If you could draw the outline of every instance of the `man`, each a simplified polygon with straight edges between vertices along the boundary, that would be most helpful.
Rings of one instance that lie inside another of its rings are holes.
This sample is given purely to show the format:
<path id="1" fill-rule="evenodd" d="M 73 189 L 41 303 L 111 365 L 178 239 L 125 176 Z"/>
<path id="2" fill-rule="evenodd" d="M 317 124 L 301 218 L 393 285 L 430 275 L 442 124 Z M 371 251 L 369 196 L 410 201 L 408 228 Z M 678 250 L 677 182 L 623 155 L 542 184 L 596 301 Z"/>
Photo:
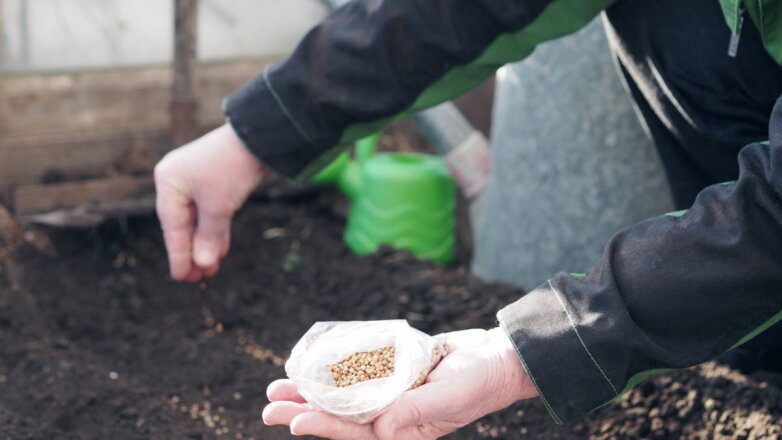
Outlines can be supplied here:
<path id="1" fill-rule="evenodd" d="M 745 342 L 782 319 L 782 103 L 773 106 L 782 89 L 782 1 L 704 0 L 355 0 L 312 30 L 289 59 L 270 69 L 226 101 L 227 125 L 169 154 L 157 167 L 158 207 L 174 278 L 193 281 L 215 273 L 228 248 L 230 217 L 269 169 L 304 181 L 351 141 L 377 130 L 397 115 L 435 104 L 475 86 L 504 63 L 526 57 L 536 44 L 575 31 L 606 8 L 610 26 L 609 33 L 624 77 L 660 153 L 678 205 L 690 210 L 653 218 L 617 234 L 608 242 L 603 256 L 585 277 L 561 273 L 498 313 L 500 327 L 487 332 L 476 330 L 446 335 L 452 349 L 424 386 L 407 393 L 372 425 L 358 426 L 309 409 L 289 381 L 277 381 L 269 387 L 270 404 L 263 414 L 267 424 L 290 424 L 292 432 L 341 439 L 436 438 L 519 399 L 539 396 L 559 424 L 601 406 L 651 373 L 698 364 Z"/>

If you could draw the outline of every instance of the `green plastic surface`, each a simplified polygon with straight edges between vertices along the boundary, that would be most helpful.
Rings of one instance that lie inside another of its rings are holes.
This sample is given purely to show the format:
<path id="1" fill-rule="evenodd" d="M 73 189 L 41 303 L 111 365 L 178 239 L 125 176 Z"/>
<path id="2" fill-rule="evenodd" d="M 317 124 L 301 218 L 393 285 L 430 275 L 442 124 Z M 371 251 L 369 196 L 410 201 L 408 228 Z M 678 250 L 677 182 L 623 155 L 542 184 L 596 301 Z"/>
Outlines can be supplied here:
<path id="1" fill-rule="evenodd" d="M 336 183 L 351 200 L 352 204 L 345 232 L 345 241 L 354 252 L 361 255 L 374 253 L 381 245 L 388 245 L 394 248 L 408 250 L 420 258 L 443 264 L 453 260 L 455 247 L 455 184 L 442 159 L 437 156 L 413 153 L 388 153 L 374 154 L 377 141 L 377 135 L 360 141 L 356 145 L 356 161 L 351 161 L 346 153 L 342 155 L 315 177 L 314 181 L 320 183 Z"/>

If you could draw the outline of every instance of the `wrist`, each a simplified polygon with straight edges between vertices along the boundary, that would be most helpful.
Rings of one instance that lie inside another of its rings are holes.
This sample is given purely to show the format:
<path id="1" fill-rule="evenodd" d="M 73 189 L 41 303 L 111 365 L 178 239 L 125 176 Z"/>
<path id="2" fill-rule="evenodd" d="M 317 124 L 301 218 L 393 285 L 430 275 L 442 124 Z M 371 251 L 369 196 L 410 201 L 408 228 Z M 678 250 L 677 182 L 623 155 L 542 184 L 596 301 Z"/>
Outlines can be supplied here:
<path id="1" fill-rule="evenodd" d="M 534 386 L 519 357 L 515 347 L 511 339 L 503 329 L 499 327 L 489 330 L 490 339 L 498 354 L 503 379 L 501 392 L 505 393 L 511 401 L 510 403 L 534 397 L 538 395 L 537 389 Z"/>
<path id="2" fill-rule="evenodd" d="M 272 171 L 262 163 L 260 159 L 247 147 L 234 128 L 231 123 L 227 122 L 224 125 L 217 129 L 222 132 L 226 139 L 228 140 L 227 147 L 232 149 L 242 162 L 253 168 L 254 172 L 262 179 L 265 179 L 271 175 Z"/>

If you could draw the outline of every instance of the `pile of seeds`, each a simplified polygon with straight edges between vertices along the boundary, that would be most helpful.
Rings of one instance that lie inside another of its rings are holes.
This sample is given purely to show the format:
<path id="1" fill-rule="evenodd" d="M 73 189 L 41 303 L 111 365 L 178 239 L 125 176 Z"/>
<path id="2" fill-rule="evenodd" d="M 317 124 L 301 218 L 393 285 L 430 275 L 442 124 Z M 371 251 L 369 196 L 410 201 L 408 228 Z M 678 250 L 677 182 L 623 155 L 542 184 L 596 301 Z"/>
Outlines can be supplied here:
<path id="1" fill-rule="evenodd" d="M 369 380 L 383 378 L 391 376 L 394 371 L 394 366 L 395 350 L 394 346 L 389 346 L 374 351 L 354 353 L 345 359 L 329 367 L 335 382 L 334 386 L 339 387 L 345 387 Z"/>

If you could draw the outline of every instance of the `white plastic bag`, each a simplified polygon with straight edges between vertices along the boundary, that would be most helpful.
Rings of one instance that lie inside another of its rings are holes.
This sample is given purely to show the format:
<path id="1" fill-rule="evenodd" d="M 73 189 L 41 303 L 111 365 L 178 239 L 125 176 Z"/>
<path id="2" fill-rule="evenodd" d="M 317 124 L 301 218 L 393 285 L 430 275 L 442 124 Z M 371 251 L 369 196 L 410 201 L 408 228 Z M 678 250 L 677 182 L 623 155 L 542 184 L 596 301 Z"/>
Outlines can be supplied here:
<path id="1" fill-rule="evenodd" d="M 296 384 L 299 392 L 309 403 L 322 410 L 347 420 L 358 423 L 369 423 L 377 417 L 403 393 L 415 385 L 419 385 L 444 355 L 446 347 L 436 339 L 411 327 L 405 320 L 389 320 L 385 321 L 316 322 L 294 347 L 290 358 L 285 365 L 286 373 Z M 329 366 L 336 364 L 355 353 L 377 350 L 389 346 L 395 347 L 393 375 L 384 378 L 370 380 L 341 388 L 336 386 Z"/>

